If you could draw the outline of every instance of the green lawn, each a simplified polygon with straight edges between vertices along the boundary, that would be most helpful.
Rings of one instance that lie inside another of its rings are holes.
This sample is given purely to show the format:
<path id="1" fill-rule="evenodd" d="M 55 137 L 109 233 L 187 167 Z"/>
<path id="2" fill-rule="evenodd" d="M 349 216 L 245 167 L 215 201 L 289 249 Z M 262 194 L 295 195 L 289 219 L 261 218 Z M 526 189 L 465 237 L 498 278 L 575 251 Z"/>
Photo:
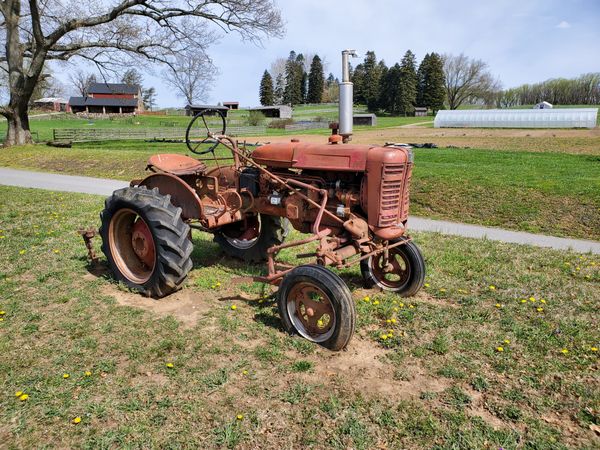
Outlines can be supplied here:
<path id="1" fill-rule="evenodd" d="M 416 149 L 414 174 L 411 187 L 411 213 L 417 215 L 554 235 L 600 240 L 600 162 L 598 155 L 444 148 L 446 149 Z M 72 149 L 60 149 L 44 146 L 32 146 L 0 150 L 0 166 L 128 180 L 143 176 L 148 157 L 157 153 L 187 153 L 184 144 L 152 143 L 133 141 L 76 144 Z M 221 150 L 221 157 L 228 153 Z"/>
<path id="2" fill-rule="evenodd" d="M 265 448 L 558 449 L 595 447 L 598 441 L 591 427 L 600 425 L 600 388 L 597 379 L 600 332 L 597 326 L 600 277 L 600 257 L 426 234 L 416 235 L 429 267 L 425 290 L 408 300 L 361 289 L 356 267 L 341 274 L 354 292 L 359 320 L 349 351 L 333 354 L 282 332 L 272 299 L 260 284 L 232 285 L 231 277 L 261 271 L 222 256 L 207 234 L 195 233 L 194 267 L 184 291 L 160 301 L 145 299 L 120 288 L 99 268 L 87 266 L 83 244 L 75 230 L 81 226 L 97 225 L 103 199 L 99 197 L 0 187 L 0 424 L 0 443 L 6 448 L 150 448 Z M 294 261 L 292 253 L 285 253 L 284 260 Z"/>

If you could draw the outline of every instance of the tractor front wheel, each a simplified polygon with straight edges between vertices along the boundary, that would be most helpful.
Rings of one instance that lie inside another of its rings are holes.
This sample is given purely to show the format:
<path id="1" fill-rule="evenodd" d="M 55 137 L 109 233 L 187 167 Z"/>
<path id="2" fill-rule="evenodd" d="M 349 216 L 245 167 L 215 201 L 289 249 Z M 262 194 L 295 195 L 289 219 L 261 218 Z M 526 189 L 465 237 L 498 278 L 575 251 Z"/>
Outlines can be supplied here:
<path id="1" fill-rule="evenodd" d="M 296 267 L 284 277 L 277 294 L 278 308 L 284 328 L 291 334 L 297 334 L 330 350 L 337 351 L 346 347 L 352 338 L 355 327 L 356 315 L 353 300 L 349 289 L 341 278 L 321 265 L 310 264 Z"/>
<path id="2" fill-rule="evenodd" d="M 393 292 L 404 297 L 408 297 L 417 293 L 423 285 L 425 277 L 425 261 L 419 248 L 413 241 L 408 241 L 389 250 L 388 260 L 386 263 L 383 253 L 378 254 L 361 261 L 361 270 L 366 287 L 370 288 L 376 286 L 384 290 Z M 396 240 L 390 241 L 390 243 L 396 243 L 400 240 L 408 240 L 403 237 Z"/>
<path id="3" fill-rule="evenodd" d="M 102 238 L 102 250 L 106 256 L 110 267 L 116 278 L 131 288 L 151 297 L 161 298 L 179 289 L 192 267 L 191 254 L 193 247 L 192 242 L 188 239 L 189 227 L 181 217 L 181 208 L 173 206 L 169 196 L 162 196 L 156 188 L 149 190 L 143 186 L 126 188 L 115 191 L 105 202 L 105 208 L 102 212 L 100 234 Z"/>

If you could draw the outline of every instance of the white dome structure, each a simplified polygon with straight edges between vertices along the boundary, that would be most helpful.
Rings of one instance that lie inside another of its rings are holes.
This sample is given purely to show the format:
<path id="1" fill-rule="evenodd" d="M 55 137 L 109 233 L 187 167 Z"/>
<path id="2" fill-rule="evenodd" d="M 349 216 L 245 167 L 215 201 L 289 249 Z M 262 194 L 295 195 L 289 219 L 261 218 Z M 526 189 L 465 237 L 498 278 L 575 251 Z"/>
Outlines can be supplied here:
<path id="1" fill-rule="evenodd" d="M 598 108 L 557 108 L 552 109 L 502 109 L 480 110 L 439 110 L 434 120 L 434 128 L 440 128 L 456 127 L 461 128 L 592 128 L 596 127 Z"/>

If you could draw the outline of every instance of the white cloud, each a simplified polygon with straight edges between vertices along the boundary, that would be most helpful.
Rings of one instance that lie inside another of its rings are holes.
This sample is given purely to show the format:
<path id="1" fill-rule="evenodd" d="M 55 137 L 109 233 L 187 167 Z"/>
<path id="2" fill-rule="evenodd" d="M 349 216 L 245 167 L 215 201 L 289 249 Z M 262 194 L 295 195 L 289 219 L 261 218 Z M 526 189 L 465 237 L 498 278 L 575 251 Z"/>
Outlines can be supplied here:
<path id="1" fill-rule="evenodd" d="M 569 22 L 565 21 L 561 21 L 557 26 L 556 24 L 556 28 L 563 29 L 571 28 L 571 24 Z"/>

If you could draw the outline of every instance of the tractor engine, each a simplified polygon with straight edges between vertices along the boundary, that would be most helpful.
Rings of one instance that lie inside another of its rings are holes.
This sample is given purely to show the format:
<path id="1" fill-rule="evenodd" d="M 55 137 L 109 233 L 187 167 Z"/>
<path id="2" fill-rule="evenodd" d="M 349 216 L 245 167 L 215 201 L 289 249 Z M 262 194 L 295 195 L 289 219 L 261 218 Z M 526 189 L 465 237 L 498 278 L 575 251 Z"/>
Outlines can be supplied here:
<path id="1" fill-rule="evenodd" d="M 256 149 L 251 156 L 254 162 L 261 165 L 281 179 L 294 180 L 302 193 L 319 205 L 323 198 L 313 190 L 302 188 L 303 183 L 327 192 L 327 210 L 344 220 L 363 219 L 375 236 L 385 240 L 397 238 L 404 233 L 404 226 L 408 216 L 409 196 L 409 186 L 413 161 L 410 147 L 403 145 L 391 145 L 383 147 L 350 144 L 340 145 L 333 143 L 323 145 L 294 142 L 267 144 Z M 296 229 L 309 233 L 318 213 L 318 207 L 292 193 L 281 191 L 276 180 L 254 168 L 249 167 L 242 171 L 239 188 L 246 189 L 255 197 L 255 206 L 258 211 L 288 218 Z M 324 215 L 322 225 L 339 229 L 341 224 Z"/>

